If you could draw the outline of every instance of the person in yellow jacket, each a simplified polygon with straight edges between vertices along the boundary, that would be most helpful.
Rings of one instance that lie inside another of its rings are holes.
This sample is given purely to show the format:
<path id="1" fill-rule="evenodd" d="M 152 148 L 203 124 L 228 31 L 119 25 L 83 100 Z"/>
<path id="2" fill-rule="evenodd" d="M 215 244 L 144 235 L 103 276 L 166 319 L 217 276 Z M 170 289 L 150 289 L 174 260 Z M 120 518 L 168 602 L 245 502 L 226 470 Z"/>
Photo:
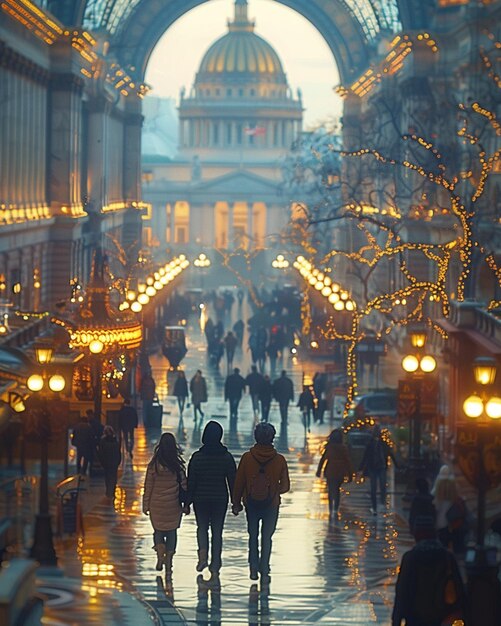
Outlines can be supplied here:
<path id="1" fill-rule="evenodd" d="M 270 559 L 272 544 L 272 537 L 276 528 L 279 513 L 280 495 L 291 490 L 287 463 L 283 455 L 279 454 L 273 446 L 273 440 L 277 431 L 271 423 L 260 423 L 255 427 L 254 434 L 256 444 L 241 457 L 236 476 L 232 497 L 232 511 L 236 516 L 243 509 L 242 501 L 246 510 L 249 538 L 249 556 L 250 576 L 251 580 L 257 580 L 260 573 L 262 585 L 270 585 Z M 258 539 L 261 525 L 261 550 L 259 556 L 259 544 Z"/>

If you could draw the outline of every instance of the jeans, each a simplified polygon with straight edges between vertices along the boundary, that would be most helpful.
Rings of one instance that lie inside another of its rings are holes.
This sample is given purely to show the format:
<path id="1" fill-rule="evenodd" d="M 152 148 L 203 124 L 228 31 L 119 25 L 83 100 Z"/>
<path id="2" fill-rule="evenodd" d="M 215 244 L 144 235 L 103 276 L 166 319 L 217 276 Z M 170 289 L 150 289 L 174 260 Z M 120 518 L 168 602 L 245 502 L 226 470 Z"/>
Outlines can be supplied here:
<path id="1" fill-rule="evenodd" d="M 201 408 L 201 403 L 196 404 L 194 403 L 193 402 L 194 415 L 194 419 L 196 422 L 197 416 L 197 411 L 202 419 L 204 416 L 204 414 Z"/>
<path id="2" fill-rule="evenodd" d="M 279 402 L 279 406 L 281 419 L 282 423 L 287 423 L 288 415 L 288 408 L 289 402 L 287 401 L 285 402 Z"/>
<path id="3" fill-rule="evenodd" d="M 328 491 L 329 509 L 333 509 L 332 508 L 333 503 L 336 510 L 339 508 L 340 500 L 340 488 L 343 482 L 342 478 L 341 480 L 333 480 L 332 482 L 328 482 Z"/>
<path id="4" fill-rule="evenodd" d="M 154 546 L 165 544 L 166 551 L 174 553 L 176 549 L 177 543 L 177 529 L 167 530 L 169 531 L 154 530 L 153 536 Z"/>
<path id="5" fill-rule="evenodd" d="M 194 502 L 194 508 L 197 525 L 197 537 L 198 549 L 209 551 L 209 527 L 211 530 L 211 556 L 209 568 L 211 572 L 219 572 L 222 562 L 221 556 L 222 550 L 222 536 L 224 523 L 227 510 L 227 502 L 215 501 L 209 502 Z"/>
<path id="6" fill-rule="evenodd" d="M 311 420 L 311 413 L 310 409 L 302 409 L 302 417 L 303 425 L 305 429 L 310 430 Z"/>
<path id="7" fill-rule="evenodd" d="M 279 511 L 279 506 L 271 506 L 260 508 L 247 504 L 246 509 L 249 538 L 249 565 L 251 570 L 255 570 L 265 575 L 269 574 L 270 570 L 270 560 L 272 544 L 272 536 L 275 531 L 277 523 Z M 260 521 L 261 523 L 261 552 L 259 557 L 259 549 L 258 542 Z"/>
<path id="8" fill-rule="evenodd" d="M 233 419 L 237 419 L 238 417 L 238 407 L 240 402 L 240 398 L 239 397 L 235 398 L 229 398 L 230 416 L 230 420 Z"/>
<path id="9" fill-rule="evenodd" d="M 131 430 L 122 430 L 122 434 L 124 438 L 125 446 L 126 449 L 129 454 L 132 454 L 133 449 L 134 445 L 134 431 L 133 429 Z"/>
<path id="10" fill-rule="evenodd" d="M 118 471 L 115 467 L 115 469 L 105 469 L 104 472 L 105 488 L 105 492 L 107 497 L 113 499 L 115 495 L 115 491 L 117 482 L 117 475 Z"/>
<path id="11" fill-rule="evenodd" d="M 183 414 L 186 398 L 185 396 L 178 396 L 177 399 L 180 416 L 184 415 Z"/>
<path id="12" fill-rule="evenodd" d="M 83 475 L 87 474 L 87 469 L 89 465 L 92 461 L 92 456 L 87 450 L 83 450 L 77 447 L 77 472 Z"/>
<path id="13" fill-rule="evenodd" d="M 382 505 L 386 505 L 386 482 L 387 472 L 386 468 L 382 468 L 384 469 L 372 470 L 369 471 L 370 485 L 370 491 L 372 508 L 376 511 L 377 505 L 377 486 L 379 482 L 380 497 Z"/>
<path id="14" fill-rule="evenodd" d="M 261 401 L 261 407 L 262 421 L 264 422 L 268 422 L 268 418 L 270 409 L 271 402 L 267 400 L 265 401 Z"/>
<path id="15" fill-rule="evenodd" d="M 251 396 L 253 412 L 256 414 L 259 412 L 259 395 L 256 393 L 252 393 Z"/>

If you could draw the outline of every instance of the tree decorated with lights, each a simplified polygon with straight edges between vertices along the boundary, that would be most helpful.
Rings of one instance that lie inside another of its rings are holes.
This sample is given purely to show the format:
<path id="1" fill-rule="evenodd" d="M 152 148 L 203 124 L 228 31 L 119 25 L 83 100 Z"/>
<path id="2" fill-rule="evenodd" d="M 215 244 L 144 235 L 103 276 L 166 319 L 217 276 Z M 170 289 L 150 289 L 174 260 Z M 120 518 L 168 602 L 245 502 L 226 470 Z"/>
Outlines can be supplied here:
<path id="1" fill-rule="evenodd" d="M 393 328 L 418 320 L 445 334 L 432 319 L 438 313 L 448 317 L 451 297 L 459 301 L 477 296 L 481 269 L 483 278 L 490 273 L 493 285 L 488 309 L 500 307 L 501 268 L 499 262 L 500 236 L 499 230 L 500 218 L 495 182 L 490 182 L 492 175 L 501 171 L 501 125 L 495 113 L 501 81 L 495 69 L 500 43 L 487 33 L 477 60 L 484 70 L 480 87 L 463 88 L 463 101 L 452 101 L 454 93 L 446 87 L 428 93 L 402 115 L 401 104 L 390 89 L 375 99 L 354 140 L 353 134 L 342 151 L 333 146 L 328 148 L 342 157 L 340 202 L 334 201 L 329 206 L 318 204 L 308 214 L 310 226 L 335 221 L 338 227 L 333 249 L 322 258 L 308 253 L 309 270 L 298 257 L 295 266 L 300 272 L 318 272 L 307 281 L 332 304 L 326 284 L 315 279 L 319 276 L 341 276 L 353 306 L 348 322 L 334 310 L 320 330 L 328 339 L 343 339 L 347 344 L 347 369 L 351 383 L 348 390 L 347 407 L 357 388 L 356 374 L 357 346 L 371 330 L 379 337 L 389 335 Z M 362 136 L 366 145 L 360 148 L 353 147 Z"/>

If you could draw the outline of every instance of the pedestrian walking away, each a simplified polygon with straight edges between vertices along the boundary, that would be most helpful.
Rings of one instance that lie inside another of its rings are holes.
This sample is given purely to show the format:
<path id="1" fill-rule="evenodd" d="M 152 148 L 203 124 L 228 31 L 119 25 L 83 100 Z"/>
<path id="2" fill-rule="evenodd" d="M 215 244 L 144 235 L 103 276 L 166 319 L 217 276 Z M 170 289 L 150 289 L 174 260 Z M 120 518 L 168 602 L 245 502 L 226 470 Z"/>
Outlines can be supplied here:
<path id="1" fill-rule="evenodd" d="M 381 428 L 377 423 L 373 428 L 371 439 L 367 445 L 361 462 L 359 470 L 370 479 L 371 513 L 377 516 L 377 488 L 379 484 L 381 506 L 384 508 L 386 504 L 388 458 L 391 457 L 396 467 L 398 467 L 392 449 L 383 438 Z"/>
<path id="2" fill-rule="evenodd" d="M 188 386 L 186 378 L 184 371 L 180 370 L 177 377 L 174 385 L 173 394 L 177 399 L 179 411 L 179 416 L 182 420 L 185 404 L 189 394 L 188 390 Z"/>
<path id="3" fill-rule="evenodd" d="M 420 477 L 416 479 L 416 493 L 411 502 L 409 517 L 409 530 L 417 542 L 427 537 L 430 528 L 436 529 L 436 508 L 433 502 L 433 497 L 430 493 L 428 481 L 424 478 Z"/>
<path id="4" fill-rule="evenodd" d="M 241 457 L 236 476 L 232 499 L 232 513 L 238 515 L 242 509 L 242 501 L 246 510 L 249 539 L 249 564 L 251 580 L 257 580 L 260 574 L 262 587 L 270 584 L 270 560 L 272 545 L 272 537 L 275 531 L 279 515 L 280 495 L 291 490 L 287 463 L 284 457 L 275 450 L 273 442 L 276 432 L 272 424 L 266 423 L 259 423 L 254 430 L 255 445 Z M 259 550 L 259 534 L 261 534 L 261 545 Z"/>
<path id="5" fill-rule="evenodd" d="M 182 512 L 189 514 L 189 506 L 185 504 L 183 496 L 187 489 L 185 466 L 181 451 L 174 436 L 170 433 L 164 433 L 155 447 L 153 456 L 148 465 L 144 482 L 143 505 L 143 513 L 150 516 L 150 520 L 154 531 L 153 535 L 154 549 L 157 553 L 156 571 L 161 571 L 164 565 L 168 579 L 172 576 L 172 565 L 177 543 L 177 530 L 181 524 Z"/>
<path id="6" fill-rule="evenodd" d="M 239 368 L 235 368 L 232 374 L 227 377 L 225 382 L 224 393 L 225 401 L 229 401 L 230 417 L 230 421 L 236 421 L 238 417 L 238 409 L 241 398 L 245 388 L 245 379 L 240 374 Z"/>
<path id="7" fill-rule="evenodd" d="M 310 432 L 311 418 L 312 413 L 315 407 L 313 394 L 312 393 L 310 387 L 305 385 L 299 397 L 297 405 L 301 411 L 303 424 L 305 431 Z"/>
<path id="8" fill-rule="evenodd" d="M 155 381 L 151 373 L 146 373 L 141 380 L 140 387 L 140 395 L 143 407 L 143 422 L 146 426 L 150 420 L 151 410 L 156 393 L 156 386 Z"/>
<path id="9" fill-rule="evenodd" d="M 262 422 L 268 422 L 270 408 L 273 395 L 272 384 L 269 376 L 265 375 L 260 386 L 259 396 L 259 400 L 261 405 L 261 418 Z"/>
<path id="10" fill-rule="evenodd" d="M 111 425 L 106 425 L 103 431 L 103 435 L 98 443 L 97 454 L 104 471 L 105 487 L 105 495 L 113 504 L 117 482 L 118 475 L 118 471 L 121 461 L 121 456 L 120 445 L 115 435 L 115 432 Z"/>
<path id="11" fill-rule="evenodd" d="M 251 372 L 246 376 L 245 383 L 248 388 L 251 397 L 253 410 L 255 417 L 259 412 L 259 400 L 260 390 L 263 383 L 263 375 L 257 371 L 257 366 L 252 364 L 251 368 Z"/>
<path id="12" fill-rule="evenodd" d="M 285 370 L 283 370 L 280 377 L 273 382 L 273 396 L 278 401 L 279 405 L 282 424 L 286 425 L 288 420 L 288 408 L 289 404 L 294 398 L 294 392 L 292 380 L 288 378 Z"/>
<path id="13" fill-rule="evenodd" d="M 458 555 L 464 553 L 466 548 L 466 538 L 469 531 L 469 516 L 466 504 L 459 494 L 454 475 L 451 469 L 448 465 L 443 465 L 440 469 L 431 492 L 434 498 L 434 503 L 437 513 L 437 520 L 438 538 L 444 547 L 452 549 L 454 553 Z"/>
<path id="14" fill-rule="evenodd" d="M 233 490 L 236 471 L 236 465 L 232 455 L 222 443 L 223 429 L 219 423 L 214 421 L 209 421 L 205 427 L 202 437 L 202 447 L 192 455 L 188 467 L 188 502 L 193 504 L 197 525 L 198 560 L 196 568 L 200 573 L 208 566 L 211 573 L 210 583 L 219 585 L 219 574 L 222 563 L 222 538 L 229 497 Z M 209 529 L 211 534 L 210 547 L 210 565 L 209 562 Z"/>
<path id="15" fill-rule="evenodd" d="M 134 431 L 138 426 L 138 415 L 136 409 L 130 405 L 130 400 L 126 398 L 123 402 L 123 404 L 118 413 L 118 423 L 120 431 L 125 443 L 125 448 L 131 459 L 133 458 L 134 438 Z"/>
<path id="16" fill-rule="evenodd" d="M 73 446 L 75 446 L 77 451 L 76 462 L 77 472 L 84 476 L 87 472 L 87 470 L 93 459 L 96 445 L 94 431 L 89 423 L 87 415 L 82 417 L 73 430 L 71 441 Z"/>
<path id="17" fill-rule="evenodd" d="M 466 612 L 466 601 L 464 588 L 456 560 L 453 554 L 443 547 L 436 537 L 435 527 L 431 525 L 427 528 L 423 525 L 421 529 L 422 539 L 409 551 L 403 555 L 396 584 L 394 605 L 392 617 L 392 626 L 401 626 L 404 619 L 406 626 L 440 626 L 458 624 L 468 624 Z"/>
<path id="18" fill-rule="evenodd" d="M 343 434 L 341 429 L 335 429 L 331 433 L 319 462 L 316 474 L 317 477 L 321 477 L 322 473 L 327 482 L 329 507 L 329 516 L 338 513 L 340 502 L 340 488 L 344 481 L 352 482 L 353 470 L 347 446 L 343 442 Z"/>
<path id="19" fill-rule="evenodd" d="M 204 414 L 201 408 L 201 404 L 208 401 L 207 386 L 206 381 L 202 374 L 201 370 L 197 370 L 190 382 L 190 389 L 192 402 L 194 413 L 194 421 L 196 422 L 198 413 L 203 420 Z"/>
<path id="20" fill-rule="evenodd" d="M 241 346 L 243 341 L 244 329 L 245 328 L 244 323 L 240 318 L 239 320 L 238 320 L 234 323 L 233 327 L 233 331 L 237 339 L 238 345 Z"/>
<path id="21" fill-rule="evenodd" d="M 227 372 L 229 373 L 233 365 L 233 361 L 236 348 L 238 344 L 238 340 L 232 331 L 228 331 L 228 332 L 224 339 L 224 344 L 226 353 L 227 361 Z"/>

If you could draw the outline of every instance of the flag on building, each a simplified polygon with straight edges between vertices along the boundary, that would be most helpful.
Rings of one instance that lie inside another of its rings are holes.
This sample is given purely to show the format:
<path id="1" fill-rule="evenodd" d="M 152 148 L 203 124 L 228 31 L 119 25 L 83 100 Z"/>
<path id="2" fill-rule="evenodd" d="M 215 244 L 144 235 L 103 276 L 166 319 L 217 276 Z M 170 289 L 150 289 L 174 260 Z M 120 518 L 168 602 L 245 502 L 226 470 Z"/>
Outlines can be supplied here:
<path id="1" fill-rule="evenodd" d="M 250 136 L 262 136 L 266 134 L 266 128 L 261 126 L 257 126 L 253 127 L 248 127 L 244 128 L 244 131 L 245 135 Z"/>

